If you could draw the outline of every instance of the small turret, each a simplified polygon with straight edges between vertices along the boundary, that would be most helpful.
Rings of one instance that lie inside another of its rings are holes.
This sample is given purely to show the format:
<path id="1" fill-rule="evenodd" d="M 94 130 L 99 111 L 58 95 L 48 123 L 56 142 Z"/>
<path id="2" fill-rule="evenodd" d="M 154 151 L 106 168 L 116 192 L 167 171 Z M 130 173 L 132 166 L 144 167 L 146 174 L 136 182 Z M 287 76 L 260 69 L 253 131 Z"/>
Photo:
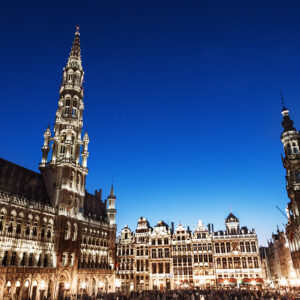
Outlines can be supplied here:
<path id="1" fill-rule="evenodd" d="M 299 142 L 300 138 L 299 134 L 295 128 L 294 127 L 293 122 L 290 118 L 289 114 L 289 110 L 285 106 L 283 98 L 281 94 L 281 99 L 283 107 L 281 113 L 283 117 L 282 123 L 281 124 L 284 129 L 281 135 L 281 140 L 283 144 L 286 157 L 290 156 L 291 155 L 299 154 Z"/>
<path id="2" fill-rule="evenodd" d="M 83 149 L 81 153 L 82 159 L 82 165 L 85 169 L 87 166 L 87 159 L 89 155 L 88 149 L 89 137 L 87 132 L 85 132 L 83 139 Z"/>
<path id="3" fill-rule="evenodd" d="M 47 162 L 47 159 L 50 148 L 49 146 L 50 144 L 51 132 L 49 126 L 50 128 L 49 124 L 48 126 L 44 133 L 44 144 L 42 148 L 43 155 L 42 156 L 41 166 L 45 166 Z"/>

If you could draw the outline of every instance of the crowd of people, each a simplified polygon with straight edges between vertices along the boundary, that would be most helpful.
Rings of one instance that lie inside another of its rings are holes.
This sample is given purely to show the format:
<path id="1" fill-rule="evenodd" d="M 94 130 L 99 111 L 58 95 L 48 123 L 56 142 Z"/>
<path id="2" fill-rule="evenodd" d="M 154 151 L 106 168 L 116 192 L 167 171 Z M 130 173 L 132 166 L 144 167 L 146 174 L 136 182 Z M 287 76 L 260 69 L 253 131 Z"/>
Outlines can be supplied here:
<path id="1" fill-rule="evenodd" d="M 204 290 L 191 290 L 157 291 L 146 291 L 140 292 L 122 293 L 124 292 L 117 293 L 99 294 L 95 296 L 91 297 L 87 296 L 81 296 L 81 299 L 86 300 L 92 300 L 96 299 L 105 300 L 142 300 L 140 299 L 149 300 L 224 300 L 255 300 L 259 299 L 278 300 L 293 300 L 300 299 L 297 292 L 293 292 L 270 290 L 248 290 L 232 289 L 228 290 L 224 289 L 208 289 Z M 68 298 L 63 300 L 69 300 Z"/>

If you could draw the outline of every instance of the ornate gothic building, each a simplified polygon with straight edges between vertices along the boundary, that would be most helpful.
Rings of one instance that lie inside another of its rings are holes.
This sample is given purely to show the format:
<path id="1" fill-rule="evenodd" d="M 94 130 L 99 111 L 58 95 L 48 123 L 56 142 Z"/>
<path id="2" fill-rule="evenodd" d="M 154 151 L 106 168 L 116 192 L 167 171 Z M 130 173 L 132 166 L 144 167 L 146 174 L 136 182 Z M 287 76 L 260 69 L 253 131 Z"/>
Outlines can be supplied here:
<path id="1" fill-rule="evenodd" d="M 297 277 L 300 278 L 300 213 L 299 215 L 300 207 L 300 155 L 299 151 L 300 139 L 300 134 L 294 127 L 289 115 L 289 111 L 284 105 L 282 111 L 283 118 L 282 125 L 284 129 L 281 135 L 281 140 L 284 147 L 284 156 L 282 157 L 283 165 L 286 170 L 286 187 L 288 196 L 290 201 L 287 206 L 288 223 L 286 227 L 286 230 L 289 241 L 291 254 L 294 268 L 297 273 Z"/>
<path id="2" fill-rule="evenodd" d="M 37 173 L 0 158 L 0 295 L 0 299 L 41 299 L 45 296 L 56 298 L 61 298 L 67 295 L 84 294 L 92 295 L 102 291 L 113 291 L 115 282 L 114 272 L 115 260 L 115 242 L 116 232 L 115 217 L 116 213 L 115 206 L 116 199 L 112 186 L 110 194 L 104 202 L 101 197 L 101 190 L 91 194 L 85 190 L 86 176 L 88 172 L 87 164 L 89 136 L 86 131 L 82 137 L 84 103 L 83 98 L 83 82 L 84 72 L 82 68 L 79 27 L 77 29 L 68 61 L 63 71 L 63 75 L 53 133 L 49 127 L 45 130 L 42 160 L 39 166 L 41 173 Z"/>

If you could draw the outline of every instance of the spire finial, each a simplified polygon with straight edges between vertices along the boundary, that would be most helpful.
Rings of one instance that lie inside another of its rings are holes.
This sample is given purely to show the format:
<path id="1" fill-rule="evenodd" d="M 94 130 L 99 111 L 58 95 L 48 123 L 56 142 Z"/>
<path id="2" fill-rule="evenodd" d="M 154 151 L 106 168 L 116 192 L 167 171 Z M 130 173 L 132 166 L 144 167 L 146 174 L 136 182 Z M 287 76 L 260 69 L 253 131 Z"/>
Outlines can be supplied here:
<path id="1" fill-rule="evenodd" d="M 111 186 L 110 196 L 114 196 L 113 183 Z"/>
<path id="2" fill-rule="evenodd" d="M 229 209 L 230 215 L 232 212 L 232 207 L 230 205 Z"/>
<path id="3" fill-rule="evenodd" d="M 280 91 L 280 95 L 283 108 L 284 107 L 285 107 L 284 99 L 283 94 L 281 89 Z"/>
<path id="4" fill-rule="evenodd" d="M 76 34 L 80 34 L 79 29 L 80 29 L 80 25 L 76 25 Z"/>

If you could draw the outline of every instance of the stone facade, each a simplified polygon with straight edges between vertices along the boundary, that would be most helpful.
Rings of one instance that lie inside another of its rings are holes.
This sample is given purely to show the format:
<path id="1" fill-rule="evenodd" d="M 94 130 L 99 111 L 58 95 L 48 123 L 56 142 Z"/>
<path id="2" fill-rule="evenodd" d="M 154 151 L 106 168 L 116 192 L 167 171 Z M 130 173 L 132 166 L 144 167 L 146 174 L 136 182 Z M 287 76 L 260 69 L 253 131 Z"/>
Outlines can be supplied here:
<path id="1" fill-rule="evenodd" d="M 63 70 L 63 77 L 59 92 L 60 94 L 53 133 L 48 126 L 44 133 L 44 140 L 42 160 L 39 166 L 41 174 L 29 170 L 0 158 L 0 299 L 41 299 L 45 296 L 61 299 L 69 295 L 84 294 L 91 295 L 96 294 L 100 291 L 115 291 L 115 242 L 116 232 L 115 217 L 116 213 L 115 206 L 116 198 L 112 187 L 109 195 L 104 202 L 101 197 L 101 190 L 91 194 L 85 190 L 86 176 L 88 172 L 87 163 L 89 138 L 87 132 L 82 136 L 84 103 L 83 98 L 83 80 L 84 74 L 81 62 L 80 35 L 77 27 L 70 55 L 67 64 Z"/>
<path id="2" fill-rule="evenodd" d="M 250 230 L 246 227 L 239 228 L 239 220 L 231 213 L 225 221 L 226 230 L 215 232 L 211 223 L 206 228 L 200 220 L 193 232 L 181 224 L 174 230 L 173 225 L 170 227 L 162 221 L 152 228 L 144 217 L 138 219 L 138 226 L 135 234 L 126 225 L 117 239 L 117 266 L 116 275 L 122 290 L 172 289 L 180 289 L 196 287 L 221 286 L 259 286 L 263 285 L 261 263 L 255 230 Z M 143 235 L 139 232 L 143 227 Z"/>
<path id="3" fill-rule="evenodd" d="M 291 254 L 287 237 L 286 232 L 277 230 L 277 234 L 272 234 L 272 239 L 268 243 L 268 247 L 264 248 L 264 253 L 263 257 L 266 259 L 265 267 L 266 271 L 265 270 L 267 282 L 271 287 L 299 286 L 299 281 L 297 278 L 296 272 L 293 266 Z"/>
<path id="4" fill-rule="evenodd" d="M 290 201 L 287 205 L 287 209 L 288 223 L 286 227 L 286 232 L 289 242 L 293 266 L 297 273 L 297 278 L 300 278 L 300 214 L 299 216 L 300 206 L 300 151 L 299 153 L 300 136 L 299 132 L 293 126 L 293 122 L 290 118 L 288 109 L 283 105 L 282 114 L 283 118 L 282 125 L 284 129 L 281 135 L 281 139 L 284 149 L 284 156 L 282 157 L 283 165 L 286 170 L 286 187 L 288 196 Z"/>

